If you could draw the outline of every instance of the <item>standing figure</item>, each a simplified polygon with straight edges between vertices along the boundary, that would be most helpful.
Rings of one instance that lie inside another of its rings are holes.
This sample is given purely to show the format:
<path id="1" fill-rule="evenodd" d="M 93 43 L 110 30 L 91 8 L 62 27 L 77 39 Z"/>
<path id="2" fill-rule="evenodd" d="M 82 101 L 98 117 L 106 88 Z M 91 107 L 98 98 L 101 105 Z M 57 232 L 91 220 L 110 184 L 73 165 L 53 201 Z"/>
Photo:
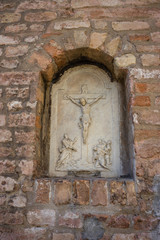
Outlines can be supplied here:
<path id="1" fill-rule="evenodd" d="M 91 106 L 95 103 L 100 99 L 102 98 L 102 95 L 98 97 L 91 102 L 89 104 L 85 98 L 81 98 L 77 101 L 73 98 L 71 96 L 67 96 L 68 100 L 69 99 L 75 104 L 81 108 L 82 116 L 80 117 L 80 121 L 79 125 L 81 129 L 82 128 L 83 139 L 83 143 L 86 144 L 86 142 L 88 135 L 89 126 L 91 123 L 91 119 L 90 114 Z"/>
<path id="2" fill-rule="evenodd" d="M 73 140 L 70 139 L 67 134 L 64 134 L 64 137 L 62 141 L 62 148 L 59 150 L 60 154 L 59 158 L 56 165 L 56 168 L 60 168 L 61 167 L 73 159 L 72 158 L 73 151 L 77 151 L 77 149 L 73 146 L 77 140 L 76 138 Z"/>

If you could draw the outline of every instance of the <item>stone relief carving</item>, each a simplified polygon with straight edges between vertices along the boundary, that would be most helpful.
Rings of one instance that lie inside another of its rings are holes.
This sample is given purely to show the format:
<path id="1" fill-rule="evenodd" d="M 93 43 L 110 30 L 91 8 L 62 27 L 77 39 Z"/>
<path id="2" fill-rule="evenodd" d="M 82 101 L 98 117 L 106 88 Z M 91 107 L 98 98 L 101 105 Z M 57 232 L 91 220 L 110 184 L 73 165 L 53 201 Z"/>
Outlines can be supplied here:
<path id="1" fill-rule="evenodd" d="M 70 100 L 76 105 L 81 108 L 82 116 L 80 118 L 79 126 L 82 130 L 83 142 L 85 145 L 87 140 L 89 130 L 89 126 L 90 126 L 92 120 L 90 115 L 91 107 L 94 104 L 98 101 L 104 96 L 102 95 L 97 96 L 99 97 L 92 97 L 93 100 L 89 102 L 88 101 L 89 96 L 87 96 L 87 85 L 82 85 L 81 88 L 81 94 L 85 96 L 82 97 L 76 96 L 73 97 L 69 95 L 65 97 Z"/>
<path id="2" fill-rule="evenodd" d="M 78 151 L 77 150 L 74 146 L 75 142 L 76 144 L 77 138 L 74 138 L 74 140 L 72 140 L 67 136 L 69 135 L 65 134 L 64 135 L 62 142 L 62 147 L 63 148 L 59 149 L 60 154 L 56 165 L 56 169 L 58 169 L 62 167 L 66 164 L 67 164 L 67 165 L 73 161 L 73 160 L 72 156 L 74 151 Z"/>
<path id="3" fill-rule="evenodd" d="M 111 141 L 107 141 L 107 142 L 104 140 L 100 139 L 97 145 L 93 147 L 93 162 L 95 166 L 95 167 L 99 167 L 99 166 L 106 169 L 111 171 L 111 164 L 112 166 L 111 157 Z"/>

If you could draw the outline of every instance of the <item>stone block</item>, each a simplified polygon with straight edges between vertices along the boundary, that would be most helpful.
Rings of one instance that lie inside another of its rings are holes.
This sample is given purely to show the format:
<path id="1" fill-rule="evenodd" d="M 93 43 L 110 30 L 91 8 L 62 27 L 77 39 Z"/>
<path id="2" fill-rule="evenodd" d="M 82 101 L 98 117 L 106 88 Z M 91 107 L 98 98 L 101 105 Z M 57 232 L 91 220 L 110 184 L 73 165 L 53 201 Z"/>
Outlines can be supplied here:
<path id="1" fill-rule="evenodd" d="M 108 191 L 107 182 L 102 180 L 95 180 L 94 182 L 93 180 L 92 188 L 91 197 L 91 201 L 92 205 L 97 206 L 97 205 L 101 205 L 103 206 L 107 205 L 108 201 L 108 196 L 107 198 Z"/>
<path id="2" fill-rule="evenodd" d="M 55 211 L 52 209 L 41 209 L 43 210 L 38 209 L 36 210 L 34 210 L 28 211 L 27 215 L 27 219 L 29 223 L 29 224 L 37 226 L 46 226 L 44 225 L 52 226 L 52 228 L 55 224 Z"/>
<path id="3" fill-rule="evenodd" d="M 13 178 L 0 176 L 0 192 L 10 192 L 14 190 L 17 184 L 17 183 Z"/>
<path id="4" fill-rule="evenodd" d="M 70 212 L 72 211 L 67 211 L 64 215 L 60 215 L 59 218 L 59 226 L 62 226 L 72 228 L 82 228 L 83 224 L 82 226 L 82 222 L 80 218 L 80 215 L 76 213 Z"/>
<path id="5" fill-rule="evenodd" d="M 36 200 L 34 200 L 38 203 L 49 203 L 51 196 L 51 181 L 46 179 L 38 179 L 35 184 L 36 186 Z"/>
<path id="6" fill-rule="evenodd" d="M 71 182 L 70 182 L 66 180 L 62 181 L 59 181 L 54 184 L 54 201 L 56 205 L 61 205 L 70 203 L 71 199 L 72 191 L 71 193 L 72 189 L 72 185 Z"/>
<path id="7" fill-rule="evenodd" d="M 89 203 L 89 190 L 90 192 L 89 181 L 87 180 L 76 180 L 73 185 L 73 200 L 75 204 L 86 205 L 90 204 Z"/>

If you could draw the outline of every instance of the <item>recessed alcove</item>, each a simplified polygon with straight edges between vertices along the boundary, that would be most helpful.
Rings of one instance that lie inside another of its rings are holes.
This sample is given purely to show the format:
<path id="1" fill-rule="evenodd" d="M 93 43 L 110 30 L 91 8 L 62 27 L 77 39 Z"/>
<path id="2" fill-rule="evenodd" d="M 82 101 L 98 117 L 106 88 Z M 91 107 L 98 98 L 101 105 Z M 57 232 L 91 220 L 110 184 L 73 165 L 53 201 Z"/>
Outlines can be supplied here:
<path id="1" fill-rule="evenodd" d="M 45 104 L 43 109 L 42 146 L 41 152 L 42 158 L 41 164 L 43 171 L 42 173 L 51 177 L 70 177 L 75 176 L 115 178 L 126 177 L 133 178 L 133 170 L 134 162 L 133 147 L 132 124 L 130 114 L 127 110 L 127 99 L 129 94 L 125 78 L 117 79 L 104 65 L 81 61 L 79 63 L 68 65 L 51 84 L 46 85 L 45 92 Z"/>

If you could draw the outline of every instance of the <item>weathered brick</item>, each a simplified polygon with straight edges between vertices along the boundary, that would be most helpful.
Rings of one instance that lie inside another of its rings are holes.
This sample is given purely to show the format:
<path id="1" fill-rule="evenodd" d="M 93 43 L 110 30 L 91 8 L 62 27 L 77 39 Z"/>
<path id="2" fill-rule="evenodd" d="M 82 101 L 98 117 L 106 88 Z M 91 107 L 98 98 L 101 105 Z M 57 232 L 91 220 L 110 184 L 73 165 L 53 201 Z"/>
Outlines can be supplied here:
<path id="1" fill-rule="evenodd" d="M 157 96 L 155 99 L 155 105 L 160 105 L 160 96 Z"/>
<path id="2" fill-rule="evenodd" d="M 15 239 L 17 240 L 21 239 L 28 240 L 46 240 L 46 229 L 41 227 L 31 227 L 33 228 L 28 228 L 22 229 L 24 228 L 14 230 L 15 233 L 17 238 Z"/>
<path id="3" fill-rule="evenodd" d="M 127 67 L 131 65 L 135 65 L 136 63 L 136 57 L 132 54 L 126 54 L 124 55 L 120 56 L 122 57 L 116 57 L 115 59 L 115 63 L 118 67 L 122 68 Z"/>
<path id="4" fill-rule="evenodd" d="M 59 181 L 55 183 L 54 188 L 55 189 L 54 192 L 54 197 L 55 195 L 54 200 L 55 204 L 59 205 L 66 204 L 70 203 L 71 199 L 71 193 L 72 187 L 71 182 L 70 182 L 66 180 L 62 181 Z"/>
<path id="5" fill-rule="evenodd" d="M 39 31 L 37 32 L 42 31 L 44 30 L 44 25 L 40 24 L 33 24 L 30 26 L 30 30 L 33 31 Z"/>
<path id="6" fill-rule="evenodd" d="M 15 47 L 8 46 L 10 47 L 7 47 L 5 53 L 7 58 L 8 57 L 13 57 L 22 56 L 28 52 L 29 47 L 26 45 L 19 45 Z"/>
<path id="7" fill-rule="evenodd" d="M 106 227 L 117 228 L 122 228 L 126 229 L 124 228 L 129 228 L 130 224 L 130 221 L 128 217 L 129 216 L 123 215 L 114 216 L 116 215 L 112 216 L 110 216 L 108 220 L 106 225 L 108 226 Z"/>
<path id="8" fill-rule="evenodd" d="M 94 26 L 94 28 L 99 29 L 106 29 L 108 25 L 106 20 L 100 19 L 95 19 L 97 20 L 92 20 L 92 22 Z"/>
<path id="9" fill-rule="evenodd" d="M 6 122 L 6 116 L 2 114 L 0 116 L 0 126 L 5 126 Z"/>
<path id="10" fill-rule="evenodd" d="M 4 14 L 0 14 L 0 23 L 7 23 L 18 22 L 20 20 L 21 16 L 21 14 L 17 13 L 2 13 Z"/>
<path id="11" fill-rule="evenodd" d="M 4 105 L 1 101 L 0 103 L 0 111 L 1 111 L 4 109 Z"/>
<path id="12" fill-rule="evenodd" d="M 130 35 L 129 38 L 130 41 L 149 41 L 150 39 L 150 35 L 138 34 L 134 35 Z"/>
<path id="13" fill-rule="evenodd" d="M 151 101 L 149 96 L 136 96 L 133 100 L 133 105 L 136 106 L 143 106 L 141 107 L 146 106 L 150 106 L 151 105 Z"/>
<path id="14" fill-rule="evenodd" d="M 6 195 L 4 194 L 2 195 L 0 195 L 0 206 L 4 205 L 6 202 Z"/>
<path id="15" fill-rule="evenodd" d="M 146 139 L 151 139 L 160 138 L 160 130 L 148 129 L 136 129 L 135 132 L 135 138 L 136 142 L 140 142 Z"/>
<path id="16" fill-rule="evenodd" d="M 36 202 L 39 203 L 49 203 L 51 196 L 51 181 L 46 179 L 40 179 L 36 181 Z"/>
<path id="17" fill-rule="evenodd" d="M 153 32 L 155 33 L 151 33 L 151 37 L 153 42 L 159 43 L 160 41 L 160 32 Z"/>
<path id="18" fill-rule="evenodd" d="M 0 191 L 2 192 L 6 192 L 4 191 L 9 192 L 13 191 L 17 183 L 15 180 L 9 177 L 6 177 L 0 176 Z"/>
<path id="19" fill-rule="evenodd" d="M 139 116 L 139 118 L 138 118 L 140 122 L 147 124 L 156 125 L 160 125 L 160 112 L 158 110 L 146 111 L 148 110 L 144 110 L 142 111 L 138 114 Z"/>
<path id="20" fill-rule="evenodd" d="M 8 33 L 16 33 L 22 31 L 26 31 L 27 29 L 27 28 L 26 24 L 15 24 L 13 25 L 9 25 L 5 28 L 5 32 Z"/>
<path id="21" fill-rule="evenodd" d="M 19 166 L 23 175 L 31 176 L 33 173 L 33 161 L 21 160 L 18 166 Z"/>
<path id="22" fill-rule="evenodd" d="M 28 43 L 32 43 L 37 41 L 38 40 L 38 36 L 29 36 L 25 38 L 24 41 Z"/>
<path id="23" fill-rule="evenodd" d="M 29 10 L 35 10 L 39 9 L 42 10 L 40 9 L 51 10 L 55 10 L 55 6 L 56 4 L 55 2 L 45 1 L 41 1 L 43 0 L 35 2 L 33 1 L 29 1 L 21 2 L 18 6 L 16 10 L 17 12 L 21 12 Z"/>
<path id="24" fill-rule="evenodd" d="M 73 234 L 69 233 L 53 233 L 52 238 L 52 240 L 74 240 L 75 239 Z"/>
<path id="25" fill-rule="evenodd" d="M 19 63 L 19 61 L 17 60 L 12 60 L 14 59 L 10 60 L 3 59 L 0 63 L 0 67 L 9 69 L 13 69 L 17 68 L 17 67 Z"/>
<path id="26" fill-rule="evenodd" d="M 35 148 L 34 144 L 32 145 L 25 145 L 18 147 L 15 149 L 16 153 L 17 156 L 20 157 L 25 157 L 26 159 L 31 158 L 33 158 L 35 155 Z"/>
<path id="27" fill-rule="evenodd" d="M 7 142 L 12 141 L 12 135 L 11 131 L 3 129 L 0 129 L 0 142 Z"/>
<path id="28" fill-rule="evenodd" d="M 144 159 L 155 159 L 159 158 L 160 154 L 160 139 L 156 139 L 156 141 L 153 141 L 152 137 L 151 139 L 146 139 L 138 143 L 136 141 L 135 147 L 136 155 Z"/>
<path id="29" fill-rule="evenodd" d="M 15 207 L 21 208 L 26 206 L 27 201 L 26 197 L 22 196 L 15 195 L 11 196 L 9 200 L 8 205 Z"/>
<path id="30" fill-rule="evenodd" d="M 107 36 L 107 33 L 105 33 L 93 32 L 92 34 L 91 32 L 90 43 L 91 44 L 89 44 L 91 48 L 98 48 L 104 43 Z"/>
<path id="31" fill-rule="evenodd" d="M 24 215 L 20 212 L 16 211 L 15 213 L 5 212 L 6 211 L 0 213 L 0 223 L 3 224 L 19 225 L 23 224 L 24 220 Z"/>
<path id="32" fill-rule="evenodd" d="M 11 160 L 2 160 L 4 161 L 0 161 L 0 174 L 13 173 L 15 172 L 16 165 L 14 160 L 10 161 Z"/>
<path id="33" fill-rule="evenodd" d="M 42 69 L 46 69 L 47 67 L 51 62 L 52 61 L 50 57 L 41 53 L 37 52 L 35 52 L 29 57 L 28 62 L 32 64 L 33 64 L 37 63 Z"/>
<path id="34" fill-rule="evenodd" d="M 133 218 L 134 224 L 134 229 L 139 230 L 151 230 L 155 229 L 158 223 L 157 219 L 152 217 L 153 216 L 142 217 L 144 216 L 136 216 Z"/>
<path id="35" fill-rule="evenodd" d="M 25 19 L 26 21 L 31 22 L 40 22 L 47 21 L 51 21 L 55 19 L 56 19 L 57 15 L 57 13 L 55 12 L 51 12 L 47 11 L 49 12 L 42 12 L 30 13 L 26 14 Z"/>
<path id="36" fill-rule="evenodd" d="M 147 167 L 148 172 L 147 173 L 149 177 L 154 177 L 160 175 L 160 164 L 159 160 L 154 160 L 156 161 L 150 160 L 152 161 L 148 161 L 148 169 Z"/>
<path id="37" fill-rule="evenodd" d="M 13 102 L 9 102 L 7 105 L 9 111 L 14 111 L 14 112 L 18 111 L 22 109 L 22 102 L 18 101 L 11 101 Z"/>
<path id="38" fill-rule="evenodd" d="M 147 54 L 143 54 L 141 57 L 142 65 L 145 66 L 159 66 L 160 64 L 160 59 L 159 55 Z"/>
<path id="39" fill-rule="evenodd" d="M 82 205 L 86 205 L 89 204 L 89 181 L 85 180 L 76 180 L 73 185 L 73 197 L 74 197 L 73 199 L 74 203 Z"/>
<path id="40" fill-rule="evenodd" d="M 30 114 L 23 112 L 24 113 L 16 114 L 11 114 L 9 115 L 9 119 L 8 123 L 10 127 L 15 127 L 28 126 L 28 127 L 36 125 L 35 124 L 35 115 L 31 113 Z"/>
<path id="41" fill-rule="evenodd" d="M 15 131 L 15 137 L 16 143 L 33 143 L 35 140 L 35 132 L 33 131 L 29 132 L 22 130 L 19 130 Z"/>
<path id="42" fill-rule="evenodd" d="M 90 22 L 88 20 L 84 21 L 80 20 L 66 20 L 64 21 L 59 21 L 55 23 L 54 28 L 56 30 L 68 29 L 77 28 L 89 28 L 90 26 Z"/>
<path id="43" fill-rule="evenodd" d="M 113 235 L 112 240 L 135 240 L 136 235 L 134 233 L 128 234 L 121 234 L 117 233 Z"/>
<path id="44" fill-rule="evenodd" d="M 113 181 L 111 182 L 110 183 L 110 199 L 111 203 L 115 204 L 119 204 L 124 205 L 127 203 L 127 195 L 125 186 L 124 182 Z"/>
<path id="45" fill-rule="evenodd" d="M 74 36 L 75 42 L 78 47 L 86 47 L 87 46 L 87 42 L 88 38 L 87 33 L 85 30 L 75 30 L 74 32 Z"/>
<path id="46" fill-rule="evenodd" d="M 101 205 L 103 206 L 107 205 L 107 201 L 108 201 L 107 197 L 107 193 L 108 189 L 107 186 L 107 182 L 105 181 L 100 180 L 96 180 L 94 181 L 93 182 L 92 186 L 91 199 L 92 205 L 97 206 L 97 205 Z"/>
<path id="47" fill-rule="evenodd" d="M 55 225 L 55 211 L 52 209 L 45 209 L 41 210 L 33 210 L 28 212 L 27 215 L 27 219 L 29 223 L 29 224 L 37 226 L 42 226 L 46 225 L 53 226 Z"/>
<path id="48" fill-rule="evenodd" d="M 13 149 L 10 147 L 0 147 L 0 157 L 3 158 L 10 157 L 14 157 L 15 154 Z"/>
<path id="49" fill-rule="evenodd" d="M 139 69 L 141 68 L 132 68 L 130 71 L 130 77 L 134 77 L 136 79 L 140 79 L 138 80 L 145 79 L 160 79 L 160 71 L 158 70 L 141 69 Z"/>
<path id="50" fill-rule="evenodd" d="M 21 185 L 21 187 L 22 191 L 26 193 L 27 192 L 32 192 L 33 190 L 33 181 L 29 179 L 24 179 L 24 180 Z"/>
<path id="51" fill-rule="evenodd" d="M 18 38 L 13 37 L 9 36 L 0 35 L 0 45 L 5 45 L 18 44 L 19 42 Z"/>
<path id="52" fill-rule="evenodd" d="M 128 181 L 126 182 L 127 196 L 127 204 L 132 206 L 136 206 L 137 204 L 136 194 L 135 187 L 135 183 L 132 181 Z"/>
<path id="53" fill-rule="evenodd" d="M 79 214 L 68 211 L 69 212 L 67 212 L 62 216 L 61 214 L 59 217 L 59 226 L 63 226 L 71 228 L 82 228 L 82 222 L 80 218 Z"/>
<path id="54" fill-rule="evenodd" d="M 160 53 L 160 46 L 154 45 L 136 45 L 136 48 L 138 52 L 142 52 L 145 53 L 149 52 L 150 53 L 151 52 Z"/>
<path id="55" fill-rule="evenodd" d="M 112 23 L 112 27 L 115 31 L 134 30 L 138 30 L 149 29 L 150 27 L 148 23 L 146 22 L 134 21 L 132 22 L 114 22 Z"/>
<path id="56" fill-rule="evenodd" d="M 13 98 L 17 97 L 15 98 L 20 98 L 24 99 L 29 97 L 29 87 L 20 88 L 16 87 L 12 87 L 14 88 L 6 88 L 5 93 L 6 91 L 6 97 L 9 98 Z"/>

